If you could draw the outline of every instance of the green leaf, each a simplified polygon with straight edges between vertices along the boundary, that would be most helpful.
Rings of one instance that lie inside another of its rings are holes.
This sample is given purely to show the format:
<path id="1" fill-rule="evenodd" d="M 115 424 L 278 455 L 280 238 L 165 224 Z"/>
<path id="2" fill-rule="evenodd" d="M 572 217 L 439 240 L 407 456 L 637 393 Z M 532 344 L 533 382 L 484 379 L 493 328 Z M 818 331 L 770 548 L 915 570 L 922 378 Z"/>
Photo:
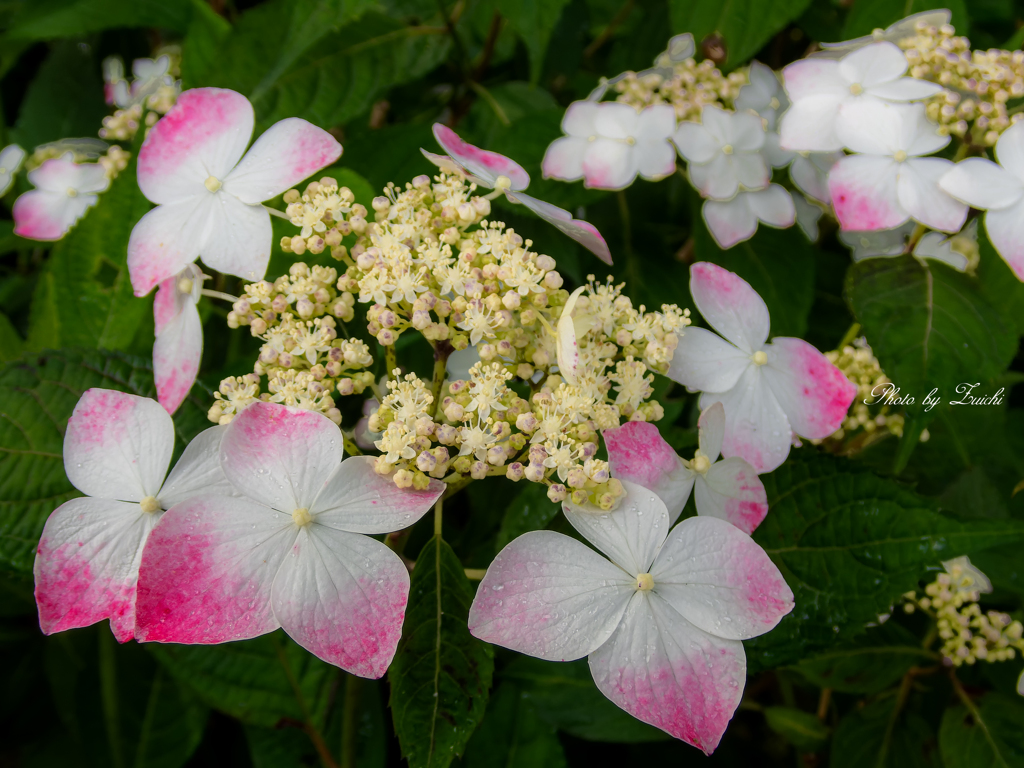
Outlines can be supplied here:
<path id="1" fill-rule="evenodd" d="M 923 649 L 919 638 L 891 620 L 881 626 L 871 628 L 853 644 L 841 646 L 801 661 L 796 668 L 804 677 L 821 687 L 841 692 L 869 694 L 878 692 L 897 682 L 911 667 L 937 662 L 936 655 Z"/>
<path id="2" fill-rule="evenodd" d="M 965 0 L 912 0 L 906 3 L 894 3 L 889 0 L 859 0 L 851 7 L 843 31 L 843 39 L 850 39 L 871 34 L 874 29 L 879 28 L 883 29 L 906 16 L 928 10 L 941 9 L 948 9 L 953 12 L 951 22 L 956 28 L 958 34 L 964 35 L 969 33 L 969 16 Z"/>
<path id="3" fill-rule="evenodd" d="M 495 544 L 495 551 L 500 551 L 510 542 L 519 536 L 530 531 L 544 529 L 558 513 L 560 507 L 548 499 L 546 493 L 546 486 L 536 483 L 528 483 L 508 506 L 504 514 Z"/>
<path id="4" fill-rule="evenodd" d="M 1024 705 L 1018 697 L 1010 697 L 996 693 L 988 693 L 975 702 L 975 711 L 971 712 L 962 704 L 950 707 L 944 713 L 939 732 L 939 745 L 944 768 L 1024 768 Z"/>
<path id="5" fill-rule="evenodd" d="M 45 640 L 43 664 L 57 716 L 48 736 L 54 743 L 55 751 L 77 753 L 73 764 L 99 768 L 142 766 L 154 768 L 178 768 L 186 763 L 200 742 L 209 712 L 189 689 L 176 683 L 141 646 L 134 643 L 118 646 L 105 623 L 91 628 L 62 634 Z M 58 765 L 66 762 L 40 760 L 38 764 Z"/>
<path id="6" fill-rule="evenodd" d="M 523 41 L 529 56 L 531 81 L 535 83 L 539 80 L 549 42 L 552 34 L 561 16 L 564 7 L 570 0 L 511 0 L 498 4 L 501 13 L 507 19 L 510 26 Z"/>
<path id="7" fill-rule="evenodd" d="M 938 768 L 938 761 L 935 757 L 934 734 L 932 727 L 916 712 L 894 712 L 897 697 L 891 696 L 859 709 L 855 709 L 842 720 L 836 730 L 831 747 L 831 768 Z"/>
<path id="8" fill-rule="evenodd" d="M 0 312 L 0 362 L 6 362 L 17 358 L 20 356 L 24 342 L 6 314 Z"/>
<path id="9" fill-rule="evenodd" d="M 790 707 L 768 707 L 764 709 L 764 714 L 769 727 L 799 749 L 806 751 L 816 751 L 825 745 L 830 735 L 830 729 L 813 714 Z"/>
<path id="10" fill-rule="evenodd" d="M 803 337 L 807 329 L 807 318 L 814 300 L 815 249 L 795 226 L 785 231 L 761 226 L 751 239 L 726 250 L 719 249 L 703 222 L 699 221 L 693 229 L 695 260 L 712 262 L 739 275 L 763 298 L 769 309 L 772 336 Z M 699 220 L 700 214 L 696 212 L 695 221 Z"/>
<path id="11" fill-rule="evenodd" d="M 978 237 L 979 259 L 977 270 L 977 278 L 980 289 L 992 305 L 1001 308 L 1004 314 L 1016 324 L 1018 334 L 1024 331 L 1024 283 L 1021 282 L 991 244 L 984 226 L 978 226 L 977 231 Z M 1011 51 L 1020 45 L 1011 47 Z"/>
<path id="12" fill-rule="evenodd" d="M 133 0 L 129 3 L 118 0 L 42 0 L 37 2 L 25 2 L 12 21 L 7 37 L 12 40 L 44 40 L 62 37 L 78 36 L 111 28 L 138 27 L 161 27 L 184 33 L 194 14 L 213 12 L 199 0 Z"/>
<path id="13" fill-rule="evenodd" d="M 63 350 L 39 354 L 29 359 L 0 365 L 0 571 L 31 572 L 35 550 L 44 523 L 50 513 L 68 499 L 81 495 L 66 478 L 63 462 L 63 437 L 67 422 L 82 392 L 92 387 L 108 388 L 155 398 L 152 372 L 145 361 L 120 354 L 91 351 Z M 185 443 L 209 425 L 205 418 L 208 401 L 196 387 L 175 415 L 178 451 Z"/>
<path id="14" fill-rule="evenodd" d="M 207 704 L 250 725 L 275 728 L 283 719 L 303 723 L 310 722 L 322 729 L 324 715 L 330 703 L 331 683 L 339 673 L 337 669 L 313 656 L 288 638 L 282 630 L 255 639 L 212 646 L 151 645 L 147 646 L 173 677 L 192 689 Z"/>
<path id="15" fill-rule="evenodd" d="M 274 0 L 245 12 L 234 29 L 225 37 L 211 30 L 186 44 L 182 60 L 187 63 L 192 55 L 197 61 L 182 72 L 187 87 L 214 85 L 234 89 L 250 97 L 256 111 L 258 125 L 264 128 L 279 119 L 298 116 L 329 129 L 366 111 L 394 85 L 415 80 L 444 61 L 451 43 L 444 27 L 406 26 L 380 13 L 364 14 L 372 3 L 337 0 L 321 3 L 314 0 Z"/>
<path id="16" fill-rule="evenodd" d="M 253 768 L 278 768 L 282 766 L 297 766 L 312 763 L 316 758 L 316 753 L 311 741 L 304 732 L 297 728 L 269 728 L 250 725 L 245 725 L 245 735 Z"/>
<path id="17" fill-rule="evenodd" d="M 470 635 L 466 622 L 473 591 L 460 562 L 450 547 L 438 534 L 421 549 L 412 577 L 409 602 L 401 641 L 388 673 L 391 686 L 390 702 L 396 733 L 411 768 L 443 768 L 462 752 L 484 714 L 493 672 L 493 653 L 491 647 Z"/>
<path id="18" fill-rule="evenodd" d="M 513 683 L 504 683 L 497 687 L 488 704 L 486 715 L 468 745 L 461 764 L 467 768 L 488 768 L 499 765 L 509 768 L 566 768 L 567 762 L 555 728 L 545 719 L 539 716 L 529 699 Z"/>
<path id="19" fill-rule="evenodd" d="M 37 145 L 68 137 L 96 136 L 107 110 L 104 98 L 99 64 L 93 57 L 89 49 L 71 41 L 61 41 L 54 45 L 29 86 L 11 134 L 11 140 L 23 146 L 30 152 Z"/>
<path id="20" fill-rule="evenodd" d="M 882 614 L 889 613 L 902 594 L 918 587 L 919 579 L 945 559 L 1024 539 L 1024 521 L 973 521 L 966 525 L 937 514 L 932 503 L 899 483 L 879 477 L 855 463 L 806 449 L 792 452 L 788 461 L 773 473 L 762 476 L 771 510 L 753 536 L 782 572 L 795 597 L 795 607 L 772 632 L 746 643 L 751 668 L 788 664 L 859 635 Z"/>
<path id="21" fill-rule="evenodd" d="M 520 655 L 506 666 L 501 675 L 502 682 L 513 682 L 521 689 L 523 697 L 531 703 L 542 719 L 560 730 L 582 739 L 604 742 L 635 743 L 666 740 L 670 738 L 666 733 L 634 718 L 607 699 L 595 686 L 586 659 L 570 662 L 549 662 Z"/>
<path id="22" fill-rule="evenodd" d="M 59 346 L 132 351 L 139 354 L 149 354 L 153 341 L 152 297 L 141 299 L 134 296 L 127 265 L 127 245 L 133 226 L 152 207 L 138 188 L 133 161 L 112 183 L 108 191 L 102 194 L 97 205 L 61 240 L 54 244 L 47 267 L 56 317 Z"/>
<path id="23" fill-rule="evenodd" d="M 941 264 L 923 265 L 911 256 L 889 259 L 869 259 L 853 265 L 847 275 L 845 294 L 882 368 L 903 394 L 914 398 L 912 410 L 921 410 L 925 396 L 935 388 L 945 403 L 956 398 L 956 385 L 966 382 L 991 382 L 1007 368 L 1017 350 L 1017 332 L 1011 321 L 984 296 L 974 278 Z"/>
<path id="24" fill-rule="evenodd" d="M 738 66 L 754 55 L 777 33 L 802 14 L 812 0 L 705 0 L 669 0 L 673 33 L 691 32 L 698 43 L 706 36 L 716 32 L 724 38 L 727 50 L 727 63 L 730 68 Z"/>

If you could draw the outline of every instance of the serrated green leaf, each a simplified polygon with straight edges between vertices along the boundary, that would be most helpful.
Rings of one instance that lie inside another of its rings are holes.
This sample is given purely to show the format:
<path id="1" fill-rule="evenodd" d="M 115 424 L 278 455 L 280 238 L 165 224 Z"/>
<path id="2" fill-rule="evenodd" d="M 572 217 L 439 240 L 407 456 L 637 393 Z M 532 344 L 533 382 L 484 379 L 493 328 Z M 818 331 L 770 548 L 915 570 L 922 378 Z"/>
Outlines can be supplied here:
<path id="1" fill-rule="evenodd" d="M 582 739 L 604 742 L 635 743 L 666 740 L 670 738 L 666 733 L 636 719 L 615 705 L 596 688 L 586 659 L 570 662 L 549 662 L 520 655 L 507 665 L 501 674 L 500 680 L 512 682 L 521 689 L 523 697 L 532 704 L 542 719 L 560 730 Z"/>
<path id="2" fill-rule="evenodd" d="M 551 36 L 561 16 L 564 7 L 568 4 L 569 0 L 507 0 L 497 5 L 500 11 L 527 48 L 530 66 L 531 81 L 535 83 L 539 80 Z"/>
<path id="3" fill-rule="evenodd" d="M 567 763 L 556 729 L 547 721 L 539 716 L 532 704 L 514 683 L 504 683 L 497 687 L 488 704 L 486 716 L 468 744 L 462 763 L 467 768 L 488 768 L 499 765 L 509 768 L 565 768 Z"/>
<path id="4" fill-rule="evenodd" d="M 933 730 L 921 716 L 914 712 L 901 711 L 895 714 L 896 696 L 891 696 L 859 709 L 854 710 L 842 720 L 836 730 L 831 747 L 831 768 L 938 768 Z"/>
<path id="5" fill-rule="evenodd" d="M 976 280 L 945 265 L 932 262 L 924 265 L 909 256 L 891 259 L 868 259 L 852 266 L 847 275 L 845 294 L 882 368 L 904 395 L 915 398 L 908 410 L 921 411 L 925 397 L 936 387 L 944 403 L 957 399 L 956 386 L 966 382 L 991 382 L 1006 369 L 1018 349 L 1016 328 L 1000 308 L 993 305 L 980 290 Z"/>
<path id="6" fill-rule="evenodd" d="M 731 68 L 743 64 L 789 23 L 799 17 L 810 4 L 811 0 L 725 0 L 669 0 L 673 33 L 691 32 L 698 43 L 707 35 L 717 32 L 724 38 L 727 51 L 727 63 Z"/>
<path id="7" fill-rule="evenodd" d="M 185 47 L 183 60 L 187 63 L 191 54 L 197 61 L 182 72 L 187 86 L 214 85 L 234 89 L 250 97 L 256 111 L 258 126 L 265 128 L 279 119 L 298 116 L 326 128 L 338 125 L 364 112 L 391 87 L 416 79 L 438 65 L 446 56 L 451 43 L 444 27 L 406 26 L 380 13 L 364 13 L 373 5 L 368 2 L 274 0 L 247 11 L 227 36 L 207 32 Z M 198 48 L 193 55 L 190 46 Z"/>
<path id="8" fill-rule="evenodd" d="M 152 297 L 138 298 L 134 296 L 127 265 L 127 245 L 133 226 L 152 207 L 138 188 L 134 161 L 112 183 L 108 191 L 100 195 L 99 202 L 71 231 L 52 248 L 47 267 L 55 309 L 60 347 L 96 348 L 131 351 L 138 354 L 147 354 L 151 348 L 153 335 Z"/>
<path id="9" fill-rule="evenodd" d="M 800 750 L 815 751 L 821 748 L 828 740 L 831 730 L 813 714 L 790 707 L 776 707 L 764 708 L 764 715 L 770 728 L 783 737 Z"/>
<path id="10" fill-rule="evenodd" d="M 712 238 L 702 220 L 694 226 L 694 261 L 708 261 L 734 272 L 747 281 L 764 300 L 769 310 L 772 336 L 803 337 L 807 329 L 807 318 L 814 300 L 815 249 L 795 227 L 783 231 L 761 225 L 753 238 L 725 250 L 720 249 Z M 694 218 L 699 220 L 700 215 L 697 211 Z"/>
<path id="11" fill-rule="evenodd" d="M 493 672 L 493 653 L 491 647 L 470 635 L 467 625 L 468 611 L 474 593 L 460 562 L 450 547 L 438 534 L 421 549 L 412 577 L 409 602 L 401 640 L 388 674 L 391 690 L 390 702 L 396 733 L 411 768 L 444 768 L 462 752 L 484 714 Z"/>
<path id="12" fill-rule="evenodd" d="M 82 392 L 92 387 L 114 389 L 148 397 L 155 397 L 152 372 L 145 361 L 117 353 L 90 351 L 63 350 L 56 352 L 47 352 L 0 366 L 0 571 L 31 572 L 36 545 L 46 519 L 56 507 L 71 498 L 81 495 L 66 478 L 63 463 L 63 437 L 67 422 Z M 185 443 L 209 425 L 205 418 L 208 402 L 196 387 L 175 415 L 178 453 Z"/>
<path id="13" fill-rule="evenodd" d="M 315 726 L 322 729 L 324 715 L 330 703 L 331 682 L 341 673 L 336 668 L 320 660 L 289 639 L 282 630 L 255 639 L 213 646 L 149 645 L 149 649 L 174 678 L 188 686 L 207 704 L 248 724 L 263 727 L 276 727 L 284 719 L 304 724 L 310 718 Z"/>
<path id="14" fill-rule="evenodd" d="M 909 15 L 929 10 L 940 9 L 949 9 L 952 13 L 951 23 L 956 27 L 958 35 L 966 35 L 969 31 L 969 14 L 964 0 L 916 0 L 903 4 L 890 2 L 890 0 L 860 0 L 851 7 L 843 29 L 843 39 L 850 39 L 871 34 L 874 29 L 879 28 L 883 29 Z"/>
<path id="15" fill-rule="evenodd" d="M 988 693 L 975 702 L 975 711 L 971 712 L 962 704 L 948 708 L 943 716 L 939 732 L 939 745 L 944 768 L 1023 768 L 1024 763 L 1024 704 L 1016 697 L 1010 697 L 996 693 Z"/>
<path id="16" fill-rule="evenodd" d="M 894 622 L 890 621 L 878 627 L 871 628 L 853 644 L 837 647 L 801 661 L 796 668 L 805 678 L 822 687 L 841 692 L 869 694 L 878 692 L 895 683 L 912 667 L 937 662 L 939 657 L 921 647 L 920 639 Z"/>
<path id="17" fill-rule="evenodd" d="M 524 533 L 545 528 L 559 512 L 559 506 L 548 499 L 546 493 L 546 486 L 535 483 L 528 483 L 508 506 L 504 514 L 495 544 L 495 550 L 500 551 L 510 542 Z"/>
<path id="18" fill-rule="evenodd" d="M 795 609 L 770 633 L 745 643 L 751 668 L 787 664 L 857 636 L 891 608 L 903 593 L 915 589 L 927 570 L 952 557 L 1024 539 L 1024 521 L 979 521 L 961 524 L 938 513 L 930 501 L 894 481 L 880 477 L 853 462 L 808 450 L 791 453 L 789 460 L 775 472 L 762 476 L 771 506 L 768 515 L 753 536 L 779 567 L 795 596 Z"/>

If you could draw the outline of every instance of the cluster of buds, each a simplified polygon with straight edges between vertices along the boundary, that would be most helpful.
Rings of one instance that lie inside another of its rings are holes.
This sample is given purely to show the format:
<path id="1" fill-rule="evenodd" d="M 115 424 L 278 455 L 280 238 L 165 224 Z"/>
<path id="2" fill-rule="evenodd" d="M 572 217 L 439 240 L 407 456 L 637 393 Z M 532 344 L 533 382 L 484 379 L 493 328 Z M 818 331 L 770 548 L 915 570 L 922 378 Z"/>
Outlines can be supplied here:
<path id="1" fill-rule="evenodd" d="M 972 51 L 967 37 L 956 36 L 954 27 L 948 24 L 937 27 L 920 21 L 915 34 L 900 41 L 899 45 L 904 49 L 912 76 L 933 81 L 945 87 L 945 91 L 933 97 L 927 104 L 928 116 L 940 124 L 940 132 L 964 138 L 973 145 L 987 147 L 994 146 L 1002 132 L 1023 117 L 1022 113 L 1009 113 L 1006 101 L 1024 96 L 1024 52 L 996 49 Z"/>
<path id="2" fill-rule="evenodd" d="M 740 88 L 748 82 L 747 68 L 740 68 L 724 76 L 710 58 L 698 63 L 693 57 L 673 64 L 671 77 L 659 71 L 650 71 L 638 74 L 631 71 L 612 85 L 617 94 L 616 100 L 633 106 L 638 110 L 654 104 L 666 103 L 674 106 L 677 121 L 700 121 L 703 105 L 710 104 L 732 110 Z"/>
<path id="3" fill-rule="evenodd" d="M 117 145 L 112 145 L 105 154 L 99 157 L 97 161 L 100 165 L 104 167 L 108 179 L 112 180 L 127 167 L 131 158 L 131 154 Z"/>
<path id="4" fill-rule="evenodd" d="M 286 213 L 293 224 L 301 229 L 298 235 L 281 237 L 280 246 L 284 252 L 301 255 L 308 251 L 316 256 L 329 248 L 332 256 L 339 261 L 347 256 L 348 250 L 342 241 L 348 234 L 363 235 L 367 226 L 367 209 L 362 204 L 356 204 L 354 195 L 348 187 L 339 187 L 337 181 L 330 177 L 324 177 L 317 181 L 310 182 L 303 193 L 293 188 L 285 193 Z"/>
<path id="5" fill-rule="evenodd" d="M 289 272 L 272 283 L 265 280 L 245 286 L 245 295 L 235 302 L 228 318 L 229 327 L 248 326 L 252 335 L 264 341 L 252 374 L 223 381 L 208 416 L 212 422 L 228 423 L 241 408 L 257 399 L 319 411 L 340 424 L 341 416 L 333 397 L 360 394 L 375 382 L 372 372 L 364 370 L 374 362 L 368 347 L 362 340 L 338 338 L 337 323 L 353 319 L 355 298 L 351 293 L 336 290 L 337 274 L 335 268 L 309 265 L 300 262 L 292 265 Z M 261 379 L 266 376 L 266 392 L 260 393 Z"/>
<path id="6" fill-rule="evenodd" d="M 814 444 L 828 443 L 836 446 L 847 445 L 843 442 L 857 435 L 863 435 L 858 447 L 862 449 L 868 444 L 889 434 L 901 438 L 905 419 L 902 413 L 894 412 L 891 406 L 884 403 L 885 393 L 891 389 L 892 383 L 882 370 L 865 338 L 860 337 L 836 350 L 825 352 L 827 359 L 841 371 L 859 389 L 849 413 L 839 430 L 823 440 L 811 440 Z"/>
<path id="7" fill-rule="evenodd" d="M 996 662 L 1014 659 L 1017 651 L 1024 651 L 1024 626 L 1007 614 L 995 611 L 983 612 L 978 602 L 982 593 L 991 592 L 991 585 L 987 577 L 970 563 L 966 556 L 943 563 L 947 572 L 938 574 L 936 580 L 927 586 L 923 598 L 912 591 L 904 595 L 906 612 L 911 613 L 918 609 L 926 611 L 936 619 L 938 634 L 943 642 L 941 653 L 947 665 L 958 667 L 964 664 L 972 665 L 978 660 Z"/>
<path id="8" fill-rule="evenodd" d="M 145 125 L 147 131 L 163 115 L 170 111 L 181 92 L 180 74 L 181 52 L 177 46 L 167 46 L 158 51 L 155 59 L 139 59 L 133 63 L 133 78 L 130 82 L 125 78 L 124 65 L 119 57 L 111 57 L 104 61 L 104 77 L 107 103 L 117 107 L 114 114 L 103 118 L 99 136 L 104 139 L 120 141 L 131 141 L 141 126 Z"/>

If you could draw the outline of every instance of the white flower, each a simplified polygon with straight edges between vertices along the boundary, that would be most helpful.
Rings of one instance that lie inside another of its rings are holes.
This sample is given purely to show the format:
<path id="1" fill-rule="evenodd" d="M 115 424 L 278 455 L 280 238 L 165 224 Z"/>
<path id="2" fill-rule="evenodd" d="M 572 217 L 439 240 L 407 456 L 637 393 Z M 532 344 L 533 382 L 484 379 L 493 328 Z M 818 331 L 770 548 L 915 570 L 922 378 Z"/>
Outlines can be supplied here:
<path id="1" fill-rule="evenodd" d="M 887 41 L 898 44 L 901 40 L 917 35 L 917 26 L 920 21 L 925 25 L 939 27 L 949 23 L 952 16 L 951 11 L 944 9 L 939 9 L 920 12 L 904 18 L 892 24 L 885 29 L 876 29 L 869 35 L 842 42 L 832 43 L 819 43 L 824 50 L 813 55 L 817 57 L 841 57 L 850 52 L 879 41 Z"/>
<path id="2" fill-rule="evenodd" d="M 977 219 L 973 219 L 962 232 L 948 236 L 938 232 L 927 232 L 918 241 L 913 251 L 913 255 L 919 259 L 930 259 L 944 263 L 960 272 L 964 272 L 970 264 L 970 259 L 968 254 L 972 251 L 977 252 Z"/>
<path id="3" fill-rule="evenodd" d="M 49 241 L 61 239 L 98 199 L 98 193 L 105 191 L 110 184 L 105 169 L 100 165 L 91 163 L 75 164 L 73 154 L 69 152 L 60 157 L 47 160 L 39 167 L 28 173 L 28 180 L 37 188 L 21 195 L 14 203 L 13 216 L 15 223 L 14 234 L 34 240 Z"/>
<path id="4" fill-rule="evenodd" d="M 796 219 L 796 212 L 791 195 L 781 185 L 771 184 L 766 189 L 741 192 L 728 201 L 706 200 L 702 208 L 702 214 L 709 231 L 721 248 L 728 248 L 753 236 L 760 221 L 775 228 L 786 228 L 793 225 Z"/>
<path id="5" fill-rule="evenodd" d="M 984 218 L 985 227 L 992 245 L 1011 268 L 1020 281 L 1024 281 L 1024 125 L 1017 123 L 1001 135 L 995 147 L 995 154 L 998 164 L 984 158 L 970 158 L 954 165 L 939 181 L 940 187 L 952 196 L 986 212 Z"/>
<path id="6" fill-rule="evenodd" d="M 447 155 L 441 156 L 422 150 L 423 155 L 437 166 L 448 172 L 458 173 L 479 186 L 496 190 L 496 194 L 503 193 L 510 202 L 523 205 L 592 252 L 608 265 L 612 263 L 610 251 L 604 239 L 593 225 L 581 220 L 577 220 L 567 211 L 521 192 L 529 185 L 529 176 L 523 168 L 509 158 L 494 152 L 480 149 L 464 141 L 451 129 L 436 122 L 433 127 L 434 136 Z"/>
<path id="7" fill-rule="evenodd" d="M 155 341 L 153 349 L 154 376 L 159 401 L 170 413 L 174 413 L 188 394 L 197 376 L 202 356 L 203 344 L 202 326 L 197 307 L 205 277 L 196 265 L 190 263 L 183 271 L 161 283 L 154 299 Z"/>
<path id="8" fill-rule="evenodd" d="M 681 122 L 672 138 L 681 155 L 689 162 L 688 171 L 691 182 L 704 196 L 720 200 L 730 200 L 740 189 L 755 190 L 769 186 L 770 172 L 761 151 L 764 145 L 765 133 L 761 120 L 757 115 L 744 112 L 729 112 L 713 105 L 706 105 L 702 108 L 701 123 Z"/>
<path id="9" fill-rule="evenodd" d="M 111 390 L 93 389 L 85 391 L 69 420 L 64 440 L 64 465 L 69 481 L 86 496 L 65 502 L 47 519 L 37 550 L 34 567 L 35 593 L 41 627 L 45 635 L 109 619 L 114 636 L 122 643 L 134 637 L 136 627 L 136 588 L 144 545 L 165 510 L 199 493 L 233 493 L 218 462 L 218 450 L 224 427 L 211 427 L 192 440 L 168 477 L 167 472 L 174 449 L 174 426 L 166 410 L 152 400 Z"/>
<path id="10" fill-rule="evenodd" d="M 184 92 L 170 111 L 150 131 L 138 156 L 138 183 L 143 194 L 158 205 L 137 222 L 128 245 L 128 264 L 136 296 L 143 296 L 163 281 L 180 272 L 200 255 L 211 268 L 254 281 L 264 277 L 272 244 L 270 216 L 261 203 L 279 194 L 316 171 L 337 160 L 343 148 L 329 133 L 299 118 L 287 118 L 270 127 L 245 154 L 254 126 L 254 112 L 247 98 L 233 91 L 215 88 L 201 88 Z"/>
<path id="11" fill-rule="evenodd" d="M 3 196 L 13 184 L 14 178 L 22 163 L 26 155 L 25 151 L 18 145 L 12 144 L 4 148 L 0 153 L 0 196 Z"/>
<path id="12" fill-rule="evenodd" d="M 723 456 L 741 456 L 760 473 L 772 471 L 786 461 L 794 434 L 811 439 L 822 439 L 836 431 L 843 422 L 858 389 L 813 346 L 798 338 L 777 337 L 767 345 L 770 321 L 767 306 L 751 286 L 735 274 L 710 263 L 702 262 L 692 265 L 690 288 L 695 304 L 709 325 L 724 336 L 724 340 L 710 331 L 690 326 L 681 337 L 667 376 L 693 390 L 702 390 L 700 405 L 703 410 L 720 401 L 725 407 L 725 430 L 722 445 Z"/>
<path id="13" fill-rule="evenodd" d="M 790 192 L 796 213 L 796 220 L 798 225 L 810 242 L 817 242 L 820 233 L 818 223 L 824 212 L 820 206 L 807 200 L 803 195 L 795 192 Z"/>
<path id="14" fill-rule="evenodd" d="M 323 414 L 258 401 L 244 409 L 225 429 L 220 449 L 222 471 L 237 490 L 239 499 L 203 493 L 169 510 L 150 537 L 142 557 L 137 604 L 136 637 L 142 641 L 210 644 L 255 637 L 282 627 L 298 643 L 318 657 L 362 677 L 381 677 L 391 660 L 398 644 L 409 591 L 409 572 L 396 554 L 368 535 L 404 529 L 423 517 L 445 488 L 434 480 L 426 491 L 400 490 L 391 478 L 375 474 L 372 457 L 353 457 L 343 461 L 343 435 L 337 426 Z"/>
<path id="15" fill-rule="evenodd" d="M 582 178 L 587 188 L 608 189 L 622 189 L 632 184 L 637 175 L 649 180 L 659 180 L 675 172 L 675 151 L 669 139 L 677 126 L 673 106 L 666 104 L 651 105 L 639 112 L 630 105 L 614 102 L 577 101 L 570 105 L 562 121 L 562 129 L 566 136 L 555 140 L 546 150 L 542 164 L 545 178 L 555 178 L 565 181 L 575 181 Z"/>
<path id="16" fill-rule="evenodd" d="M 796 187 L 806 195 L 811 198 L 826 205 L 831 205 L 831 198 L 828 188 L 828 173 L 837 161 L 846 156 L 842 151 L 823 153 L 802 153 L 795 156 L 789 168 L 790 177 Z"/>
<path id="17" fill-rule="evenodd" d="M 939 186 L 939 180 L 954 166 L 950 160 L 934 157 L 922 157 L 939 150 L 949 143 L 949 137 L 939 135 L 927 117 L 923 105 L 900 105 L 866 101 L 843 109 L 837 132 L 845 145 L 857 154 L 840 159 L 829 172 L 829 189 L 837 217 L 843 230 L 865 231 L 894 228 L 911 218 L 933 229 L 949 232 L 959 231 L 966 218 L 968 206 L 952 197 Z"/>
<path id="18" fill-rule="evenodd" d="M 792 152 L 781 148 L 779 135 L 777 131 L 778 118 L 789 107 L 789 100 L 775 71 L 758 61 L 752 61 L 748 74 L 750 82 L 741 88 L 735 102 L 736 111 L 754 111 L 762 118 L 766 132 L 762 154 L 772 167 L 781 168 L 790 164 L 796 155 Z"/>
<path id="19" fill-rule="evenodd" d="M 695 51 L 695 43 L 691 33 L 683 33 L 674 36 L 669 40 L 666 50 L 662 52 L 655 58 L 653 67 L 636 73 L 637 78 L 642 78 L 650 74 L 657 74 L 667 79 L 675 75 L 674 64 L 681 62 L 688 58 L 692 57 Z M 610 86 L 624 79 L 633 73 L 627 70 L 610 79 L 602 78 L 598 86 L 588 95 L 587 101 L 600 102 Z"/>
<path id="20" fill-rule="evenodd" d="M 905 55 L 896 44 L 883 41 L 857 49 L 837 61 L 825 58 L 808 58 L 790 64 L 783 71 L 785 87 L 792 103 L 780 122 L 781 147 L 798 151 L 832 151 L 840 149 L 844 143 L 837 132 L 844 119 L 840 117 L 840 110 L 844 105 L 866 101 L 906 102 L 923 99 L 942 91 L 939 85 L 910 77 L 902 77 L 909 67 Z"/>
<path id="21" fill-rule="evenodd" d="M 563 503 L 566 519 L 608 559 L 579 541 L 552 531 L 535 531 L 519 537 L 497 554 L 479 587 L 469 613 L 469 631 L 480 639 L 551 662 L 588 657 L 593 679 L 602 693 L 625 711 L 709 753 L 716 748 L 742 696 L 746 667 L 742 641 L 771 630 L 793 607 L 793 595 L 776 566 L 751 538 L 725 521 L 705 516 L 684 519 L 669 533 L 669 514 L 664 503 L 652 491 L 624 480 L 625 497 L 615 512 Z"/>
<path id="22" fill-rule="evenodd" d="M 916 224 L 911 220 L 900 226 L 892 229 L 865 231 L 842 231 L 838 233 L 839 238 L 844 244 L 853 249 L 852 258 L 854 262 L 869 258 L 883 256 L 895 256 L 906 252 L 907 237 L 914 231 Z"/>
<path id="23" fill-rule="evenodd" d="M 632 422 L 603 432 L 612 476 L 641 485 L 657 493 L 668 509 L 670 524 L 677 521 L 693 489 L 698 515 L 717 517 L 734 525 L 747 534 L 752 534 L 768 512 L 767 496 L 763 484 L 752 466 L 742 458 L 736 456 L 719 460 L 725 427 L 725 412 L 721 402 L 716 402 L 702 413 L 699 420 L 699 447 L 691 461 L 682 460 L 664 439 L 655 425 L 645 422 Z"/>

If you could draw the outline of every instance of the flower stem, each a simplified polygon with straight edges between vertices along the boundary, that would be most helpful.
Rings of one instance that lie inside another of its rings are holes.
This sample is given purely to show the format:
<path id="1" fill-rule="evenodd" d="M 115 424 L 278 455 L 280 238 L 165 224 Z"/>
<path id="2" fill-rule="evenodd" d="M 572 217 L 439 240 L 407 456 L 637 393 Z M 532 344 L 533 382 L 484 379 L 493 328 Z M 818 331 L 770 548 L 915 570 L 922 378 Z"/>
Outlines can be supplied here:
<path id="1" fill-rule="evenodd" d="M 224 300 L 233 304 L 238 301 L 238 298 L 224 292 L 210 289 L 202 289 L 200 294 L 207 296 Z"/>
<path id="2" fill-rule="evenodd" d="M 342 737 L 340 759 L 340 768 L 356 768 L 357 744 L 357 735 L 361 679 L 349 673 L 346 678 L 345 690 L 342 714 Z"/>
<path id="3" fill-rule="evenodd" d="M 446 342 L 442 341 L 434 345 L 434 365 L 432 375 L 431 393 L 433 397 L 433 419 L 436 420 L 441 411 L 441 393 L 447 372 L 446 367 L 447 361 L 452 351 L 451 345 Z"/>
<path id="4" fill-rule="evenodd" d="M 397 367 L 396 356 L 394 345 L 387 345 L 385 348 L 385 363 L 386 369 L 385 373 L 388 380 L 392 380 L 394 369 Z"/>
<path id="5" fill-rule="evenodd" d="M 285 213 L 269 206 L 263 205 L 264 209 L 271 215 L 276 217 L 281 218 L 290 222 L 291 220 L 289 216 Z"/>
<path id="6" fill-rule="evenodd" d="M 444 495 L 442 495 L 435 504 L 434 527 L 434 532 L 435 536 L 441 537 L 442 533 L 443 511 L 443 503 Z"/>

